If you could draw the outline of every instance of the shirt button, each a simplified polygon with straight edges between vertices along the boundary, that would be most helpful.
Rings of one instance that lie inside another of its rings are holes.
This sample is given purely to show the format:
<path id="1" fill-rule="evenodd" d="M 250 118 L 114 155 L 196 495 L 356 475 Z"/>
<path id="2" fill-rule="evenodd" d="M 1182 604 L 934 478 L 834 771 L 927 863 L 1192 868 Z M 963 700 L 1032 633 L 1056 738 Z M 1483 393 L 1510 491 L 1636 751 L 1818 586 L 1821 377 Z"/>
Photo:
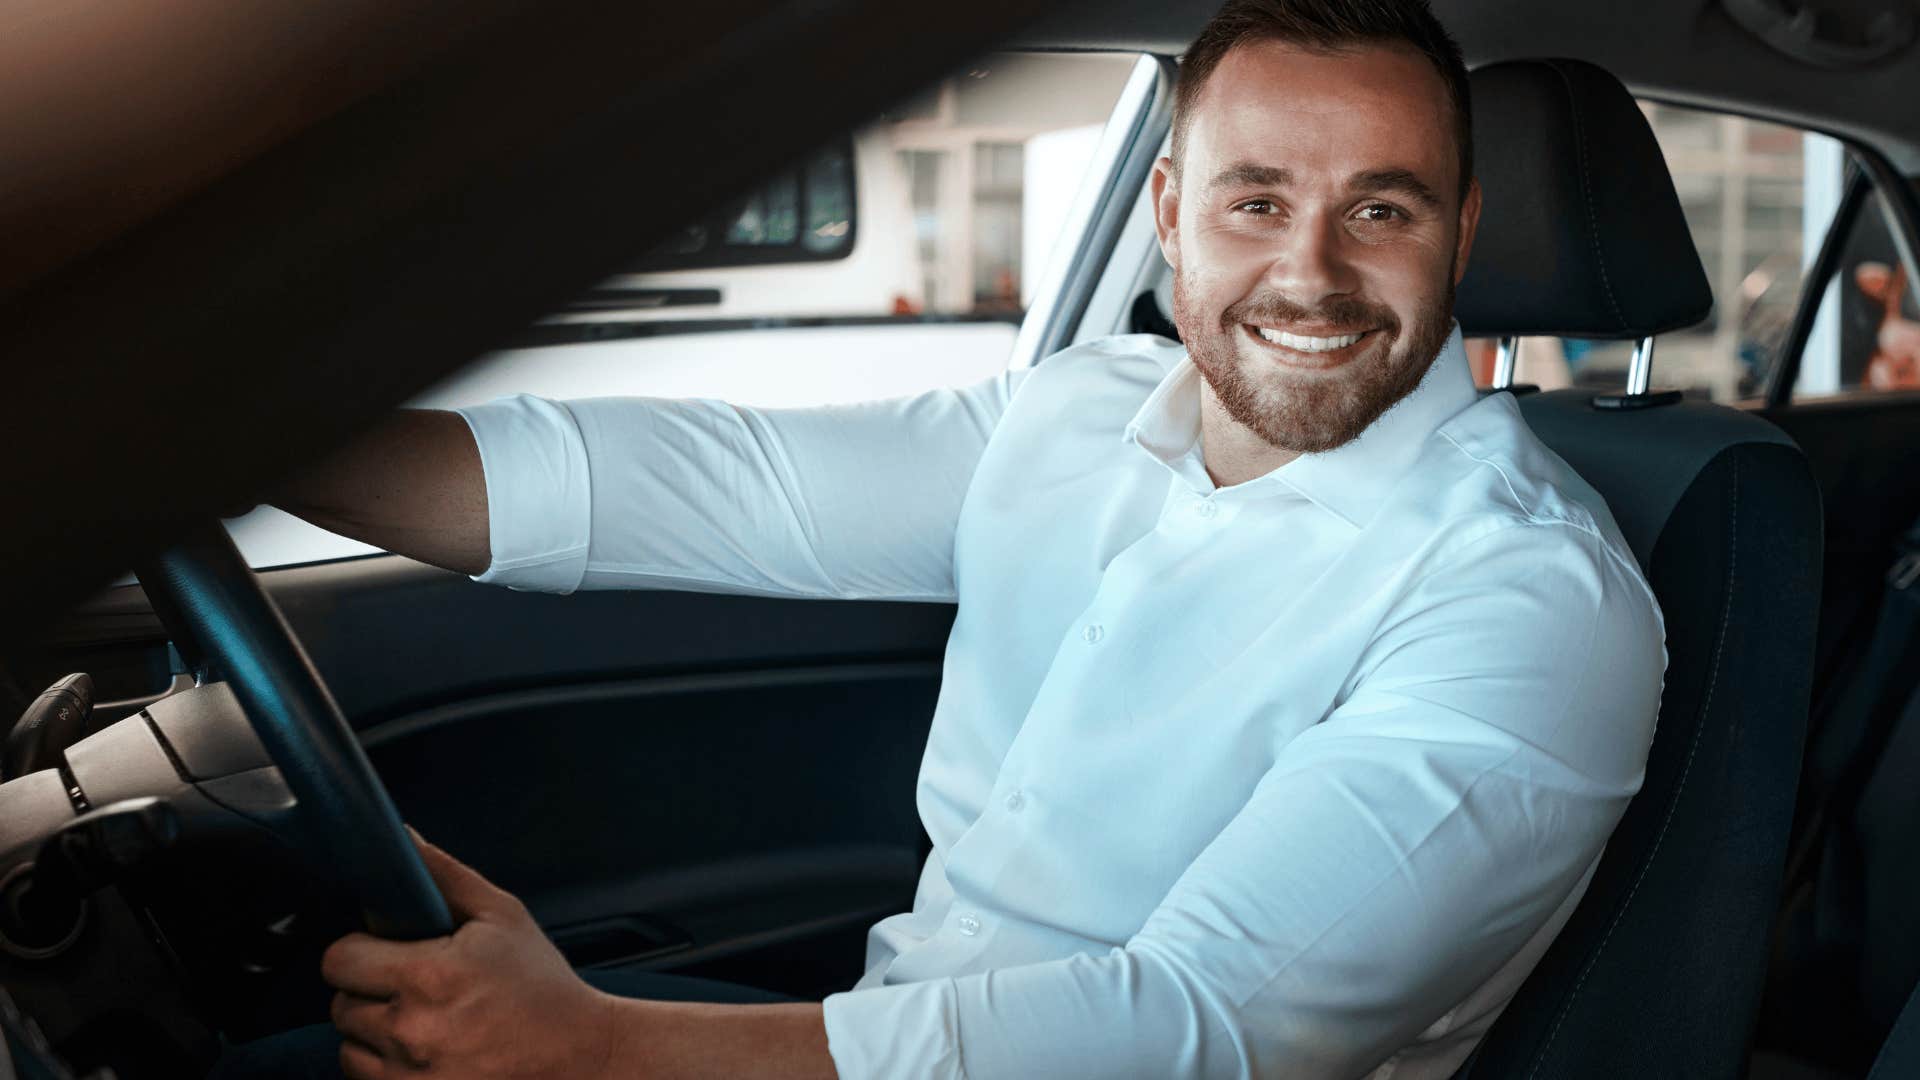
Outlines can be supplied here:
<path id="1" fill-rule="evenodd" d="M 1011 812 L 1018 812 L 1024 805 L 1024 796 L 1020 791 L 1016 790 L 1008 795 L 1005 800 L 1005 807 Z"/>
<path id="2" fill-rule="evenodd" d="M 956 922 L 957 928 L 962 935 L 973 936 L 978 933 L 981 924 L 977 918 L 971 915 L 963 915 Z"/>
<path id="3" fill-rule="evenodd" d="M 1088 645 L 1097 644 L 1104 636 L 1104 628 L 1099 624 L 1090 624 L 1083 630 L 1083 638 Z"/>
<path id="4" fill-rule="evenodd" d="M 1212 500 L 1202 500 L 1196 503 L 1194 512 L 1200 517 L 1204 519 L 1214 517 L 1217 511 L 1217 506 Z"/>

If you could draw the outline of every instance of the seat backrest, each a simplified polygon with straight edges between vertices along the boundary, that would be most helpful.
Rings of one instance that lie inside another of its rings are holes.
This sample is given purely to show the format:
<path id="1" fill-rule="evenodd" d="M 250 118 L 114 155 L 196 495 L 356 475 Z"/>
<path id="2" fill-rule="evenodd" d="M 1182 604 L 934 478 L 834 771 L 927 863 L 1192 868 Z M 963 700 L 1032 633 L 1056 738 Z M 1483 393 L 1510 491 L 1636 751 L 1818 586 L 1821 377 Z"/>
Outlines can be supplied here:
<path id="1" fill-rule="evenodd" d="M 1590 390 L 1523 395 L 1520 408 L 1537 434 L 1603 495 L 1646 572 L 1664 613 L 1668 659 L 1659 718 L 1642 788 L 1629 805 L 1576 912 L 1460 1074 L 1499 1078 L 1730 1077 L 1742 1075 L 1765 969 L 1767 929 L 1776 904 L 1807 715 L 1820 563 L 1820 500 L 1811 471 L 1793 442 L 1771 424 L 1731 408 L 1694 402 L 1599 410 Z M 1631 95 L 1606 71 L 1578 61 L 1542 60 L 1493 64 L 1472 73 L 1476 160 L 1486 208 L 1455 311 L 1468 335 L 1646 338 L 1704 317 L 1712 299 L 1658 146 Z"/>

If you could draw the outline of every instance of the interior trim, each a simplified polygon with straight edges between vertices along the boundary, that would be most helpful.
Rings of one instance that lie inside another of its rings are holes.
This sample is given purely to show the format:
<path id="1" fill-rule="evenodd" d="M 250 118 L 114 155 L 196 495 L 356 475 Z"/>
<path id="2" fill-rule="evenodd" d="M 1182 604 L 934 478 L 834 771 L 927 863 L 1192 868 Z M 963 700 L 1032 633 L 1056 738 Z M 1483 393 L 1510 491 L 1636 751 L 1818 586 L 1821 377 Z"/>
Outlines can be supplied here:
<path id="1" fill-rule="evenodd" d="M 938 680 L 942 665 L 932 660 L 799 667 L 724 673 L 630 679 L 519 690 L 488 694 L 395 717 L 362 730 L 361 744 L 369 750 L 432 730 L 503 714 L 609 701 L 733 690 L 830 684 L 849 681 Z"/>

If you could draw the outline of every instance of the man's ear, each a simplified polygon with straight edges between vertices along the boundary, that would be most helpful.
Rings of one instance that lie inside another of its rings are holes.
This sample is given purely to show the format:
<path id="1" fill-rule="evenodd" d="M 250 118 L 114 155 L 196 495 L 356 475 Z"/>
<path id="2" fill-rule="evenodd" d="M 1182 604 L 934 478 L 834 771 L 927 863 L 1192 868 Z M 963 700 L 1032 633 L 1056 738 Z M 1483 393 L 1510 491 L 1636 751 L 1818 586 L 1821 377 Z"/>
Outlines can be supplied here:
<path id="1" fill-rule="evenodd" d="M 1466 270 L 1482 207 L 1482 193 L 1477 178 L 1470 182 L 1469 188 L 1460 208 L 1459 227 L 1453 269 L 1453 279 L 1456 287 L 1462 279 Z"/>
<path id="2" fill-rule="evenodd" d="M 1162 156 L 1155 162 L 1150 181 L 1157 237 L 1163 255 L 1170 266 L 1179 270 L 1176 230 L 1178 221 L 1179 197 L 1178 186 L 1172 176 L 1172 160 Z"/>

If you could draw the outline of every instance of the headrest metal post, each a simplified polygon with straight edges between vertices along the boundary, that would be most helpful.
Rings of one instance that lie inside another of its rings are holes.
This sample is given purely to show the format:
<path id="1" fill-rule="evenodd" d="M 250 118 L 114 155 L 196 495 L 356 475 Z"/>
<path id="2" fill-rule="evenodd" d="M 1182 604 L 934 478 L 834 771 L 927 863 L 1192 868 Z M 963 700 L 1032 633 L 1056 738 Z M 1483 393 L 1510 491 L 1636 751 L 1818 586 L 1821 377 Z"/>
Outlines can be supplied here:
<path id="1" fill-rule="evenodd" d="M 1654 349 L 1654 338 L 1649 336 L 1639 339 L 1632 354 L 1627 379 L 1626 392 L 1629 397 L 1645 396 L 1650 389 L 1652 364 Z"/>
<path id="2" fill-rule="evenodd" d="M 1684 397 L 1679 389 L 1650 390 L 1652 360 L 1654 347 L 1653 336 L 1639 338 L 1632 355 L 1624 393 L 1596 395 L 1590 402 L 1595 409 L 1614 411 L 1631 411 L 1678 403 Z"/>
<path id="3" fill-rule="evenodd" d="M 1491 388 L 1496 390 L 1509 388 L 1513 385 L 1519 350 L 1519 339 L 1513 336 L 1503 336 L 1498 339 L 1496 355 L 1491 381 Z"/>

